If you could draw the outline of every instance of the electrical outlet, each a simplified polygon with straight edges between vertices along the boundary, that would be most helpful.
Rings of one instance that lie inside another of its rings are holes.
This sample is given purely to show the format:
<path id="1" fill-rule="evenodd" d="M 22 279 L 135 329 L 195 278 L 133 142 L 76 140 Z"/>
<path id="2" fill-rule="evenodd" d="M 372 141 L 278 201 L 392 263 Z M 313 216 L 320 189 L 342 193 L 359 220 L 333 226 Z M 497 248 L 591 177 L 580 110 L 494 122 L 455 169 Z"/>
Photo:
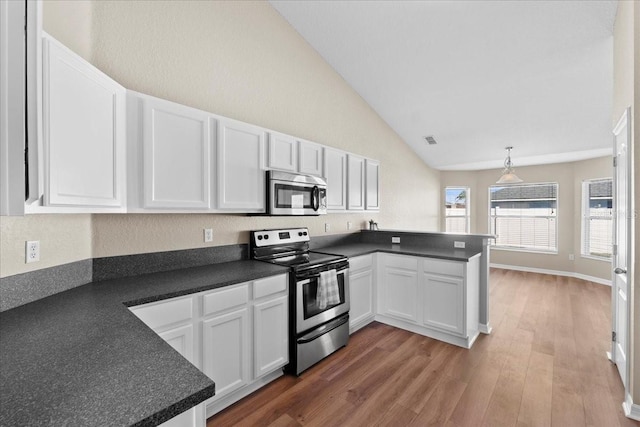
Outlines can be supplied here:
<path id="1" fill-rule="evenodd" d="M 329 232 L 330 230 L 330 225 L 329 223 L 325 223 L 325 232 Z"/>
<path id="2" fill-rule="evenodd" d="M 204 242 L 212 242 L 213 240 L 213 230 L 211 229 L 204 229 Z"/>
<path id="3" fill-rule="evenodd" d="M 400 237 L 392 237 L 392 244 L 400 244 Z"/>
<path id="4" fill-rule="evenodd" d="M 28 263 L 38 262 L 40 259 L 40 241 L 26 241 L 25 248 L 25 262 Z"/>
<path id="5" fill-rule="evenodd" d="M 352 226 L 352 222 L 348 221 L 347 224 L 347 230 L 351 230 Z"/>
<path id="6" fill-rule="evenodd" d="M 461 241 L 454 241 L 454 248 L 465 248 L 465 242 Z"/>
<path id="7" fill-rule="evenodd" d="M 575 259 L 575 258 L 574 254 L 569 254 L 569 259 L 570 261 L 574 261 Z"/>

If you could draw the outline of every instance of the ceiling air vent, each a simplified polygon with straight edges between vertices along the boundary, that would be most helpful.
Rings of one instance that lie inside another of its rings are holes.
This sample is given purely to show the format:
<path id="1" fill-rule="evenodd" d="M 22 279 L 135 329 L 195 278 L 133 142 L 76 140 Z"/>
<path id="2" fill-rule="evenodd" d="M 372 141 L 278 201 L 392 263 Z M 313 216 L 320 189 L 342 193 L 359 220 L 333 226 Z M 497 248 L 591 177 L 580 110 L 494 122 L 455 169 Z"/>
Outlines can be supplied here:
<path id="1" fill-rule="evenodd" d="M 436 145 L 437 143 L 433 136 L 425 136 L 424 139 L 429 145 Z"/>

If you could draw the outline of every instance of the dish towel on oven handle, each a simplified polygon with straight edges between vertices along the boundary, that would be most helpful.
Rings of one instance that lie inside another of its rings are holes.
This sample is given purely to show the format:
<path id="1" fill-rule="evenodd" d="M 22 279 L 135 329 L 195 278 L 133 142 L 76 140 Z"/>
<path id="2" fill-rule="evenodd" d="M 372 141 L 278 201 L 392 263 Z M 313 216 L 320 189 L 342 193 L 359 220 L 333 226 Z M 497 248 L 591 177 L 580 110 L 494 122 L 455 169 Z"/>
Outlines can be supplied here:
<path id="1" fill-rule="evenodd" d="M 340 303 L 340 296 L 336 270 L 332 269 L 332 270 L 320 272 L 320 278 L 318 279 L 318 283 L 316 299 L 320 310 L 323 310 L 329 306 Z"/>

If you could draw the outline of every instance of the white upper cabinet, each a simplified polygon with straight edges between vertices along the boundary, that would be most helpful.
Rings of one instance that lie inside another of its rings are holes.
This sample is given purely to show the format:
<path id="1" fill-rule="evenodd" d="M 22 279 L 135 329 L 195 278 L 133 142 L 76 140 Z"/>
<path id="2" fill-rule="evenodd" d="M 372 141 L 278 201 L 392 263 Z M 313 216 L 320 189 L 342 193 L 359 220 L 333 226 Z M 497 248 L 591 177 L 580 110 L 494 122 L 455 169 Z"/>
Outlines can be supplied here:
<path id="1" fill-rule="evenodd" d="M 365 158 L 352 154 L 348 154 L 348 190 L 347 195 L 348 199 L 347 206 L 348 210 L 364 210 L 365 206 Z"/>
<path id="2" fill-rule="evenodd" d="M 297 172 L 297 144 L 294 138 L 286 135 L 273 132 L 269 132 L 268 168 L 273 169 L 277 169 L 292 172 Z"/>
<path id="3" fill-rule="evenodd" d="M 379 210 L 380 206 L 379 196 L 380 162 L 366 158 L 365 163 L 366 167 L 365 172 L 365 196 L 366 210 Z"/>
<path id="4" fill-rule="evenodd" d="M 328 147 L 324 147 L 324 176 L 327 182 L 327 210 L 345 210 L 347 206 L 347 156 L 346 152 Z"/>
<path id="5" fill-rule="evenodd" d="M 222 210 L 230 210 L 240 212 L 265 212 L 265 180 L 264 159 L 265 129 L 232 120 L 221 118 L 218 125 L 218 208 Z"/>
<path id="6" fill-rule="evenodd" d="M 211 197 L 212 163 L 212 154 L 214 143 L 216 122 L 210 115 L 202 111 L 152 97 L 143 97 L 142 101 L 142 175 L 143 207 L 165 209 L 209 209 Z"/>
<path id="7" fill-rule="evenodd" d="M 298 141 L 298 171 L 302 174 L 317 176 L 323 176 L 323 150 L 321 145 L 307 141 Z"/>
<path id="8" fill-rule="evenodd" d="M 126 157 L 126 89 L 48 35 L 43 36 L 43 94 L 42 98 L 43 132 L 45 155 L 45 181 L 44 204 L 51 206 L 72 206 L 116 208 L 124 206 L 125 199 Z"/>

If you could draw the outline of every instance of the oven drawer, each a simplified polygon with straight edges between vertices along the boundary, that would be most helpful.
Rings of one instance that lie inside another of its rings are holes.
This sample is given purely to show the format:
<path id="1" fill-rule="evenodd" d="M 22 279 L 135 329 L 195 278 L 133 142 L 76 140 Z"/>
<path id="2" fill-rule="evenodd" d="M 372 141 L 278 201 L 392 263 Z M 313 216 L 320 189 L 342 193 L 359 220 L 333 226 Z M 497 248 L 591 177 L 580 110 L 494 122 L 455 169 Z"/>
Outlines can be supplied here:
<path id="1" fill-rule="evenodd" d="M 285 291 L 287 290 L 287 285 L 288 281 L 287 274 L 281 274 L 283 275 L 274 276 L 254 281 L 253 284 L 253 293 L 254 299 L 258 299 L 270 295 Z"/>

